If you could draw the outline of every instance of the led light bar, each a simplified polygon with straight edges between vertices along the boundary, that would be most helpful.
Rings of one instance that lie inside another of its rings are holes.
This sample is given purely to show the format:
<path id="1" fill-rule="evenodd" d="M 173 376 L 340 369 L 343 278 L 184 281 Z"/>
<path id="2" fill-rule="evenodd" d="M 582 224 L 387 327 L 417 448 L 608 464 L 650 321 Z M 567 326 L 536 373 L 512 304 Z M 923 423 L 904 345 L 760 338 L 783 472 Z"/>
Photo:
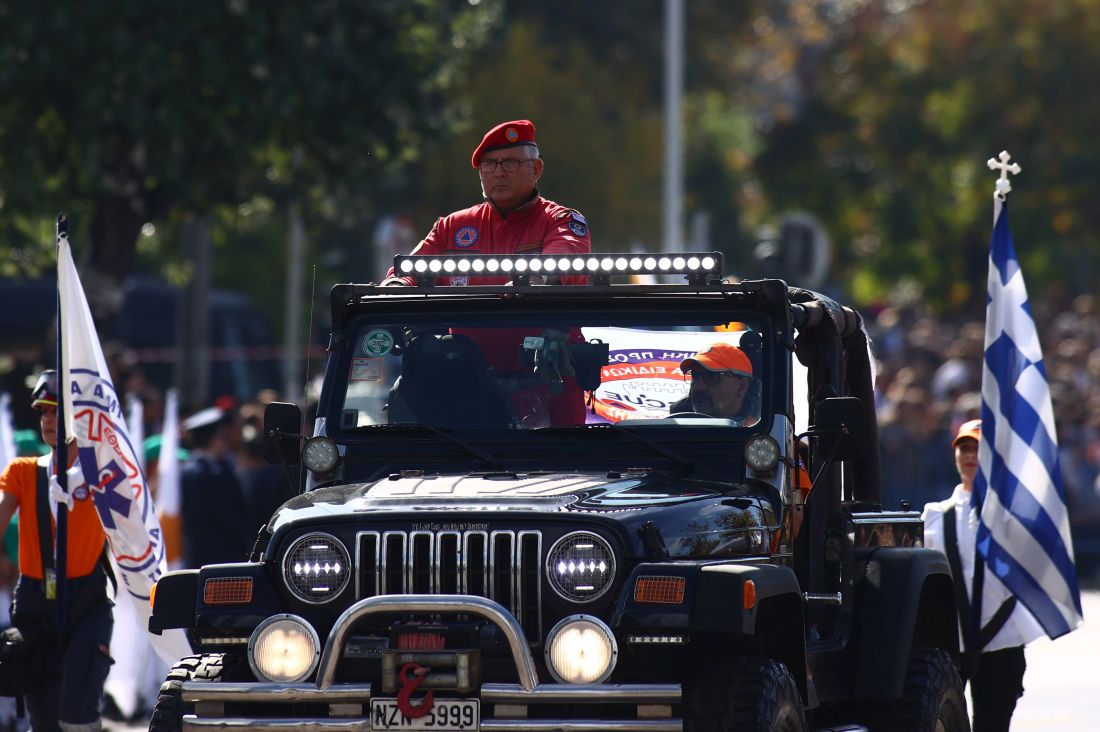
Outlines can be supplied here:
<path id="1" fill-rule="evenodd" d="M 233 645 L 248 645 L 249 637 L 219 637 L 199 638 L 200 645 L 210 646 Z"/>
<path id="2" fill-rule="evenodd" d="M 647 274 L 686 275 L 691 282 L 703 282 L 722 278 L 723 256 L 720 252 L 648 255 L 604 254 L 595 253 L 583 255 L 465 255 L 397 255 L 394 260 L 395 275 L 399 277 L 433 278 L 442 276 L 459 277 L 506 277 L 511 280 L 529 282 L 534 275 L 549 280 L 567 276 L 588 276 L 597 282 L 606 283 L 611 276 L 625 276 Z"/>
<path id="3" fill-rule="evenodd" d="M 629 635 L 627 641 L 631 644 L 658 645 L 681 645 L 688 643 L 688 637 L 684 635 Z"/>

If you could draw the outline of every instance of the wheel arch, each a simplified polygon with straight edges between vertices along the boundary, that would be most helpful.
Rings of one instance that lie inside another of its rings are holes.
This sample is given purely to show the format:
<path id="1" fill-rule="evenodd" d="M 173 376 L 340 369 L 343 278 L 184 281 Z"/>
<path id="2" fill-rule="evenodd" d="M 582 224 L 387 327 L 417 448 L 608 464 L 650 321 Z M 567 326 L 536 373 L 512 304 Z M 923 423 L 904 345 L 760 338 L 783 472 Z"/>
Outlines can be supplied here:
<path id="1" fill-rule="evenodd" d="M 803 703 L 808 701 L 807 666 L 803 607 L 797 578 L 789 568 L 775 565 L 723 564 L 704 566 L 698 574 L 699 591 L 693 611 L 691 625 L 693 633 L 702 633 L 705 639 L 722 639 L 730 652 L 773 659 L 784 664 L 794 679 Z"/>
<path id="2" fill-rule="evenodd" d="M 920 548 L 892 548 L 876 547 L 864 555 L 856 595 L 856 674 L 853 691 L 856 698 L 891 699 L 900 697 L 903 691 L 907 665 L 913 648 L 918 647 L 943 649 L 958 661 L 958 629 L 951 575 L 947 559 L 941 552 Z"/>

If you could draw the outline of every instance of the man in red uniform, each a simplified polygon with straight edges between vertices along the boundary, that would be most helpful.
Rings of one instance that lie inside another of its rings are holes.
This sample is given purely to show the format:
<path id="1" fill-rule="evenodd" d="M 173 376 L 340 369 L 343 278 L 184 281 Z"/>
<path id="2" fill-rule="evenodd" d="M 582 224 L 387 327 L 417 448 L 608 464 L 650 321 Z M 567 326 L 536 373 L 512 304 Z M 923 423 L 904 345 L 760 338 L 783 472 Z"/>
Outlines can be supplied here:
<path id="1" fill-rule="evenodd" d="M 15 590 L 12 612 L 13 625 L 28 639 L 36 639 L 29 689 L 24 696 L 33 731 L 95 732 L 101 728 L 99 705 L 110 666 L 109 645 L 113 627 L 112 607 L 106 593 L 106 579 L 101 558 L 105 548 L 105 535 L 88 487 L 84 483 L 78 468 L 69 470 L 68 492 L 63 492 L 56 480 L 56 449 L 42 458 L 24 457 L 14 459 L 0 475 L 0 526 L 7 526 L 15 511 L 19 510 L 19 567 L 21 576 Z M 43 545 L 53 554 L 57 536 L 39 540 L 39 504 L 51 513 L 47 520 L 54 535 L 58 503 L 67 505 L 67 620 L 65 629 L 56 628 L 56 573 L 51 555 L 43 562 Z M 43 371 L 32 393 L 33 407 L 39 411 L 42 439 L 54 448 L 57 435 L 57 371 Z M 76 459 L 75 447 L 68 452 L 70 462 Z"/>
<path id="2" fill-rule="evenodd" d="M 514 120 L 497 125 L 486 133 L 472 154 L 471 165 L 479 171 L 484 202 L 440 218 L 425 238 L 413 250 L 413 255 L 472 254 L 550 254 L 573 255 L 591 253 L 591 241 L 587 221 L 581 213 L 542 197 L 536 187 L 545 167 L 535 138 L 535 126 L 530 120 Z M 582 424 L 585 420 L 583 394 L 574 378 L 565 378 L 561 395 L 536 394 L 529 388 L 513 394 L 519 420 L 525 422 L 525 413 L 548 409 L 550 424 Z M 497 375 L 522 371 L 517 344 L 527 335 L 539 335 L 518 329 L 509 332 L 485 329 L 471 331 L 455 329 L 474 338 Z M 438 277 L 435 284 L 455 286 L 506 284 L 509 276 L 472 277 L 452 275 Z M 391 266 L 382 285 L 415 285 L 413 277 L 397 278 Z M 580 331 L 573 328 L 565 338 L 569 343 L 582 341 Z M 566 276 L 561 279 L 565 284 L 583 284 L 584 276 Z M 546 406 L 534 408 L 535 402 Z"/>
<path id="3" fill-rule="evenodd" d="M 592 250 L 587 220 L 578 212 L 542 197 L 536 187 L 545 167 L 535 140 L 535 126 L 528 120 L 515 120 L 497 125 L 486 133 L 471 157 L 472 168 L 478 169 L 484 202 L 442 217 L 411 254 L 587 254 Z M 452 285 L 505 284 L 508 276 L 486 277 L 449 276 L 437 278 L 437 284 Z M 414 284 L 413 277 L 395 278 L 392 266 L 383 284 Z"/>

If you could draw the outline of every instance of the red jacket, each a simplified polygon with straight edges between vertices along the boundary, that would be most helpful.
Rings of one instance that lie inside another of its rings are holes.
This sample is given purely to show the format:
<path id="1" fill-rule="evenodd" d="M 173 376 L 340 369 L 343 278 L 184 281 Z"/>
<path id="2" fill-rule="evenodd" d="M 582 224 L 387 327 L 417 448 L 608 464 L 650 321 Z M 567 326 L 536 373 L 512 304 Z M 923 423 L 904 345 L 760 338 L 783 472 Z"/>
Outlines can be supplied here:
<path id="1" fill-rule="evenodd" d="M 470 254 L 584 254 L 591 252 L 591 241 L 587 223 L 580 213 L 537 195 L 533 200 L 505 216 L 494 205 L 487 201 L 440 218 L 430 232 L 413 251 L 413 255 Z M 441 276 L 436 280 L 439 285 L 483 285 L 504 284 L 510 280 L 510 276 L 479 277 Z M 577 284 L 578 277 L 567 277 L 562 280 L 568 284 Z M 414 285 L 413 277 L 405 277 L 406 284 Z M 395 275 L 392 266 L 387 273 L 387 279 Z"/>
<path id="2" fill-rule="evenodd" d="M 586 254 L 591 252 L 591 241 L 587 221 L 579 212 L 543 198 L 536 191 L 533 200 L 506 215 L 487 201 L 440 218 L 430 232 L 413 251 L 413 255 L 468 254 Z M 566 378 L 562 395 L 549 396 L 545 385 L 513 395 L 514 406 L 519 416 L 548 407 L 551 425 L 583 424 L 585 420 L 583 393 L 573 378 Z M 511 333 L 499 334 L 497 338 L 482 336 L 475 339 L 491 366 L 500 374 L 518 369 L 519 350 L 517 346 L 525 335 L 539 335 L 522 329 L 514 329 Z M 458 276 L 439 276 L 435 282 L 440 285 L 494 285 L 507 283 L 512 277 L 505 275 L 486 277 Z M 584 284 L 588 278 L 581 276 L 566 276 L 561 279 L 566 284 Z M 570 332 L 569 342 L 581 341 L 580 332 Z M 532 400 L 542 403 L 543 408 L 526 403 Z M 402 280 L 409 285 L 415 284 L 411 276 Z M 392 265 L 387 273 L 387 278 L 395 277 Z"/>

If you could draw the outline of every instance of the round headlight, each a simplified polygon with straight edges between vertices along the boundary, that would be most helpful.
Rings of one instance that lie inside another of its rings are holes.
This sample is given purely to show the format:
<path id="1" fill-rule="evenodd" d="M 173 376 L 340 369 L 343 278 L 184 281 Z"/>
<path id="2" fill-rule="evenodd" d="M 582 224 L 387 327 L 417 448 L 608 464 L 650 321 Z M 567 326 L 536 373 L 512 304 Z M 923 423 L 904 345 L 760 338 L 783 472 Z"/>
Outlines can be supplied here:
<path id="1" fill-rule="evenodd" d="M 316 436 L 307 440 L 303 449 L 303 461 L 306 468 L 315 473 L 327 473 L 335 467 L 339 458 L 339 452 L 336 444 L 331 438 L 324 436 Z"/>
<path id="2" fill-rule="evenodd" d="M 779 459 L 779 445 L 771 436 L 762 434 L 751 437 L 746 444 L 744 454 L 746 462 L 750 469 L 758 473 L 766 473 L 775 469 Z"/>
<path id="3" fill-rule="evenodd" d="M 282 566 L 284 581 L 294 595 L 307 602 L 317 604 L 333 599 L 343 591 L 351 577 L 349 554 L 341 542 L 329 534 L 312 533 L 293 542 L 284 557 Z"/>
<path id="4" fill-rule="evenodd" d="M 611 586 L 615 576 L 615 556 L 609 543 L 597 534 L 585 531 L 579 531 L 568 534 L 557 541 L 548 553 L 546 571 L 550 585 L 559 596 L 572 602 L 587 602 L 602 596 Z"/>
<path id="5" fill-rule="evenodd" d="M 254 630 L 248 644 L 248 657 L 251 668 L 257 677 L 271 682 L 294 683 L 304 680 L 315 670 L 320 654 L 320 644 L 318 634 L 306 621 L 295 615 L 281 614 L 267 618 Z"/>
<path id="6" fill-rule="evenodd" d="M 547 638 L 545 657 L 548 668 L 555 679 L 561 683 L 582 684 L 600 683 L 609 677 L 615 666 L 618 651 L 615 639 L 609 628 L 597 618 L 586 615 L 575 615 L 564 619 L 554 626 Z"/>

